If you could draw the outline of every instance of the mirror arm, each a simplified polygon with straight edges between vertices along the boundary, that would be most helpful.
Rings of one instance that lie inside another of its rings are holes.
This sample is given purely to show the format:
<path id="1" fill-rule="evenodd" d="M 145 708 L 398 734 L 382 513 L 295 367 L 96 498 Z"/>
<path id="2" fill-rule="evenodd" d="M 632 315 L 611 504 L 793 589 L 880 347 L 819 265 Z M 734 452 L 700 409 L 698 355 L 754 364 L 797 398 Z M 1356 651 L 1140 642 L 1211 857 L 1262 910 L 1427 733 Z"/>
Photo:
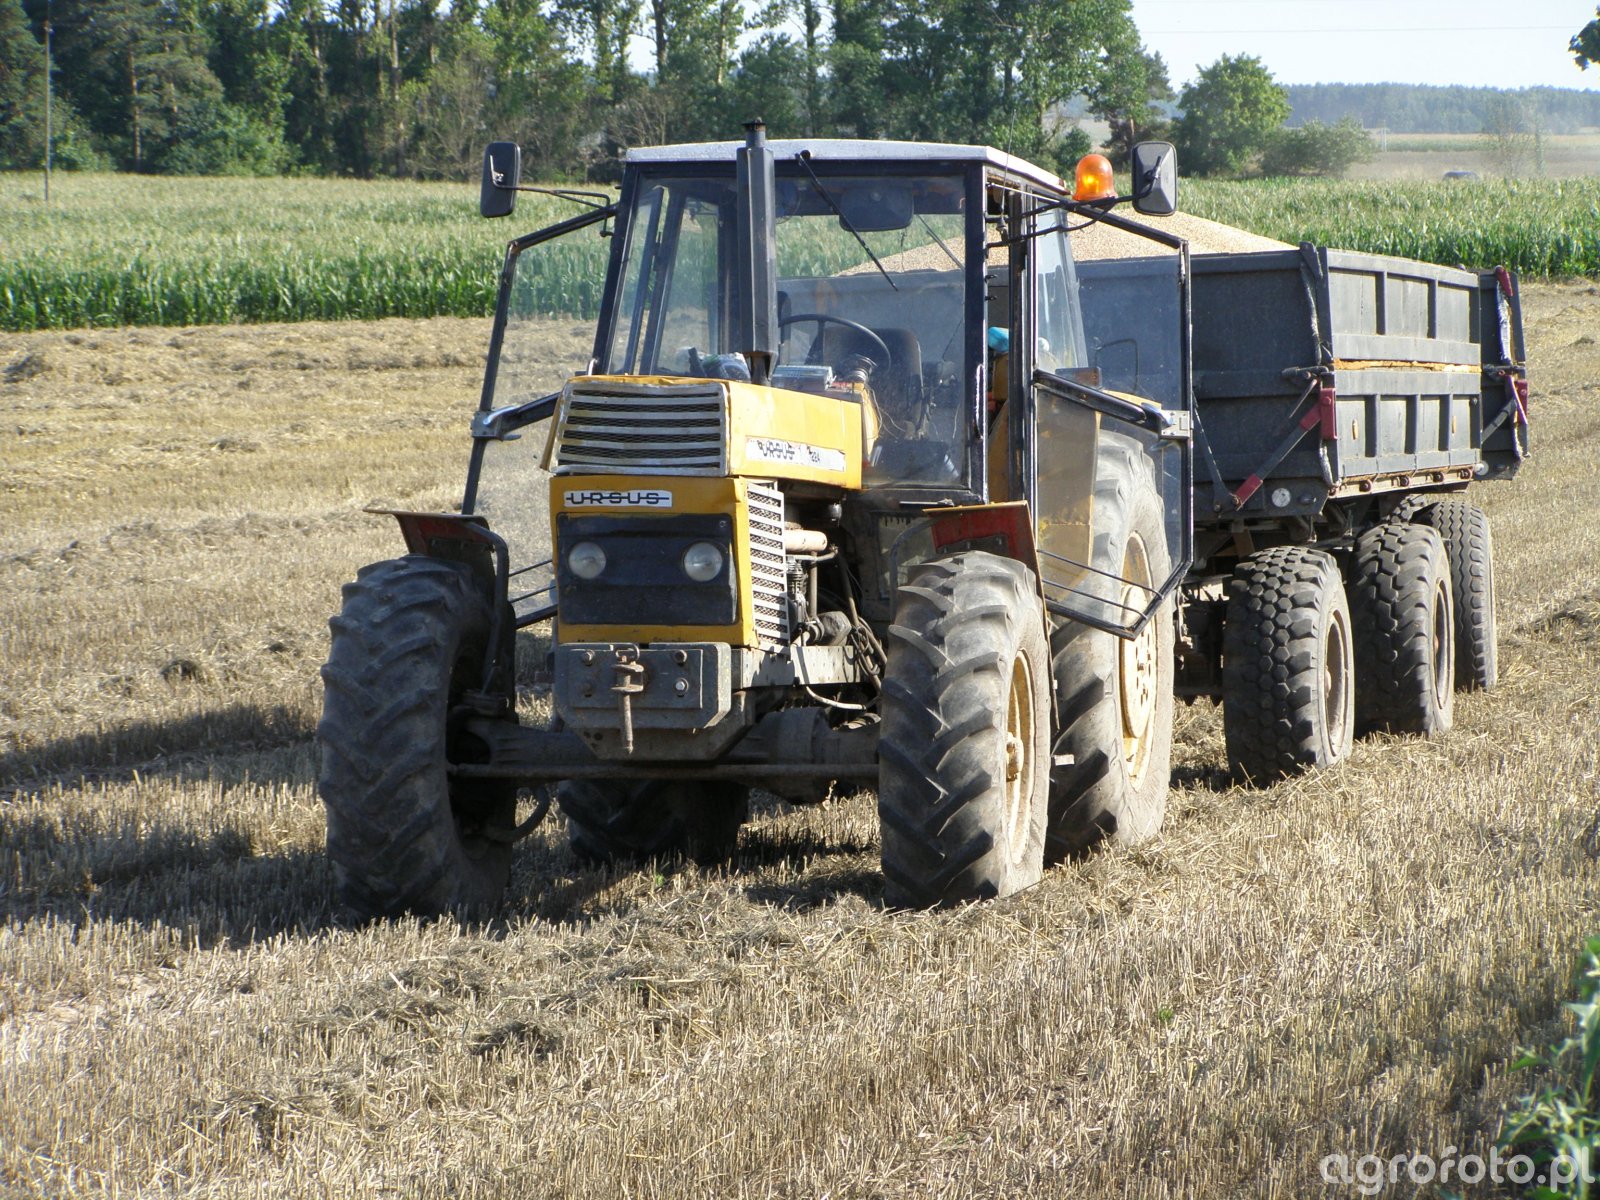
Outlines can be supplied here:
<path id="1" fill-rule="evenodd" d="M 618 214 L 619 204 L 612 203 L 602 208 L 594 208 L 560 222 L 514 239 L 510 244 L 518 253 L 538 244 L 603 221 L 608 221 Z"/>
<path id="2" fill-rule="evenodd" d="M 601 209 L 614 205 L 614 200 L 609 194 L 562 188 L 552 188 L 520 184 L 513 188 L 509 188 L 501 184 L 494 185 L 502 191 L 513 191 L 548 195 L 581 204 L 592 209 Z"/>
<path id="3" fill-rule="evenodd" d="M 1090 220 L 1103 222 L 1128 231 L 1151 237 L 1176 249 L 1183 240 L 1145 225 L 1111 213 L 1111 208 L 1140 198 L 1135 195 L 1110 197 L 1088 202 L 1065 199 L 1049 202 L 1021 213 L 1021 223 L 1026 224 L 1034 218 L 1056 210 L 1063 210 Z M 1031 240 L 1052 230 L 1036 229 L 1002 238 L 988 244 L 991 249 L 1009 246 Z"/>
<path id="4" fill-rule="evenodd" d="M 519 435 L 516 431 L 526 426 L 548 418 L 552 415 L 562 393 L 558 391 L 553 393 L 514 405 L 473 414 L 470 432 L 475 439 L 507 441 L 515 440 Z"/>

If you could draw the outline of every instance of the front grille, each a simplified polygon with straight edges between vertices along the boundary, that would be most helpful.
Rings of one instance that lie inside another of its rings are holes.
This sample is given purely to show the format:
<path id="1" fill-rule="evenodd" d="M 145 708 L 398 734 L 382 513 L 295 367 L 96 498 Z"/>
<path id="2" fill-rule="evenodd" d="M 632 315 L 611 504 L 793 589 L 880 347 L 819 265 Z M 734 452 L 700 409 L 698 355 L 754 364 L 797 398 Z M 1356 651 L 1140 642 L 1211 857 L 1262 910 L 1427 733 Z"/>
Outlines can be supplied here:
<path id="1" fill-rule="evenodd" d="M 788 644 L 788 609 L 784 544 L 784 502 L 782 493 L 772 485 L 751 483 L 746 490 L 749 519 L 749 556 L 754 624 L 762 644 Z"/>
<path id="2" fill-rule="evenodd" d="M 725 472 L 725 407 L 723 390 L 718 386 L 605 383 L 569 383 L 563 399 L 563 418 L 555 462 L 557 468 L 585 468 L 620 473 L 672 472 L 718 474 Z"/>

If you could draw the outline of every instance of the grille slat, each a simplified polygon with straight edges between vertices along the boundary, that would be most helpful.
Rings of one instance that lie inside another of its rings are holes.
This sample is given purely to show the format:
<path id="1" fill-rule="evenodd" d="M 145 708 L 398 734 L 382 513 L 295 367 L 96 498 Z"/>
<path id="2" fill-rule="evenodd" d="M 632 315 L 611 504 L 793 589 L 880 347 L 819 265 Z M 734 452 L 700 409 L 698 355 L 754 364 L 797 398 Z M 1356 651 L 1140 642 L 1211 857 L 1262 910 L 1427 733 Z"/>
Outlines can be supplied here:
<path id="1" fill-rule="evenodd" d="M 609 417 L 619 404 L 627 407 L 634 419 L 659 421 L 680 420 L 686 417 L 706 417 L 706 409 L 703 403 L 660 405 L 645 405 L 633 403 L 626 398 L 617 398 L 604 404 L 597 403 L 593 397 L 580 397 L 573 400 L 569 407 L 569 414 Z"/>
<path id="2" fill-rule="evenodd" d="M 782 493 L 771 485 L 751 483 L 747 489 L 749 524 L 748 560 L 750 564 L 753 614 L 758 634 L 765 643 L 783 645 L 789 641 L 786 575 L 786 562 L 783 549 L 784 505 Z"/>
<path id="3" fill-rule="evenodd" d="M 557 467 L 601 467 L 617 473 L 645 473 L 663 469 L 717 474 L 725 470 L 726 432 L 723 389 L 698 385 L 591 385 L 569 384 L 564 399 L 563 423 L 556 458 Z"/>
<path id="4" fill-rule="evenodd" d="M 569 430 L 564 439 L 564 444 L 636 449 L 655 446 L 668 447 L 675 450 L 712 449 L 720 452 L 720 444 L 716 438 L 691 437 L 679 435 L 656 436 L 603 431 Z"/>

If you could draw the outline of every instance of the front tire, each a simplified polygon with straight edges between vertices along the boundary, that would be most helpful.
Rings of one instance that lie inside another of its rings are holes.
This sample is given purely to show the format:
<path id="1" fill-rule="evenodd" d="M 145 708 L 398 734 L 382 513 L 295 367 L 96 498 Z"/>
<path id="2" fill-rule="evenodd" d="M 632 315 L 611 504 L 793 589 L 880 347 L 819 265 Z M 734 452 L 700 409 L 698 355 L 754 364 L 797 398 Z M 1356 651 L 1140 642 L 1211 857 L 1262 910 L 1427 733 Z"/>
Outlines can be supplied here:
<path id="1" fill-rule="evenodd" d="M 338 899 L 349 916 L 362 920 L 411 912 L 428 917 L 451 913 L 475 920 L 493 913 L 502 898 L 510 867 L 516 789 L 502 781 L 452 781 L 448 762 L 470 760 L 478 748 L 449 733 L 449 717 L 465 692 L 479 686 L 491 629 L 491 601 L 466 565 L 445 560 L 409 556 L 367 566 L 344 588 L 342 612 L 331 620 L 331 655 L 322 670 L 325 703 L 317 734 L 322 760 L 319 787 L 327 815 L 327 849 Z"/>
<path id="2" fill-rule="evenodd" d="M 899 591 L 884 684 L 878 796 L 886 902 L 892 906 L 925 908 L 1013 894 L 1041 879 L 1048 800 L 1049 661 L 1038 589 L 1031 570 L 1014 560 L 973 551 L 922 564 Z"/>

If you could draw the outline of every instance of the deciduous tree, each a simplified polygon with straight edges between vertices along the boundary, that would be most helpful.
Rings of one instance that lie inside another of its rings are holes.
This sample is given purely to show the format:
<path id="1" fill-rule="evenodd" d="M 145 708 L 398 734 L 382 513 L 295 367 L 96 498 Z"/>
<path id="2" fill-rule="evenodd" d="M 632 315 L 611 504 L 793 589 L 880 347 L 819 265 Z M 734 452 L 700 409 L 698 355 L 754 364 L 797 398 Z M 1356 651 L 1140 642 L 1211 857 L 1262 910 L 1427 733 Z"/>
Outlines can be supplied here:
<path id="1" fill-rule="evenodd" d="M 1185 170 L 1198 174 L 1241 174 L 1265 147 L 1271 132 L 1281 126 L 1291 112 L 1285 89 L 1276 83 L 1259 58 L 1246 55 L 1224 56 L 1202 70 L 1196 80 L 1185 87 L 1178 102 L 1184 111 L 1174 125 L 1174 135 Z"/>
<path id="2" fill-rule="evenodd" d="M 1128 163 L 1132 147 L 1137 141 L 1163 138 L 1171 129 L 1160 105 L 1175 99 L 1165 62 L 1159 53 L 1147 51 L 1135 39 L 1120 38 L 1111 45 L 1097 81 L 1090 90 L 1091 111 L 1109 124 L 1108 149 L 1113 161 L 1120 165 Z"/>
<path id="3" fill-rule="evenodd" d="M 1371 137 L 1354 118 L 1347 118 L 1333 125 L 1326 125 L 1319 121 L 1309 121 L 1297 128 L 1283 128 L 1273 131 L 1262 153 L 1261 170 L 1266 175 L 1342 177 L 1353 163 L 1370 161 L 1374 153 Z"/>
<path id="4" fill-rule="evenodd" d="M 1586 69 L 1591 62 L 1600 63 L 1600 6 L 1597 6 L 1595 19 L 1587 23 L 1571 40 L 1569 47 L 1580 68 Z"/>

